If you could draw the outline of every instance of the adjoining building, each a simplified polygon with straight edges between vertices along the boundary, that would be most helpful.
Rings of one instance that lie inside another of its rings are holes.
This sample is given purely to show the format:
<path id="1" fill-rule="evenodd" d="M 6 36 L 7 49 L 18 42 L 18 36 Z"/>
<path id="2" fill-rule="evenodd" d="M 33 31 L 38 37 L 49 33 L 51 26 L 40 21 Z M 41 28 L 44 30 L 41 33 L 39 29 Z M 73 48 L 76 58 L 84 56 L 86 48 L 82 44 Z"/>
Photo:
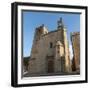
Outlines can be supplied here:
<path id="1" fill-rule="evenodd" d="M 80 73 L 80 33 L 78 32 L 75 32 L 71 33 L 71 38 L 73 50 L 73 54 L 72 67 L 72 71 L 76 71 L 76 72 Z"/>
<path id="2" fill-rule="evenodd" d="M 60 18 L 60 20 L 58 22 L 57 29 L 54 31 L 49 32 L 47 28 L 43 25 L 40 25 L 42 26 L 36 28 L 33 42 L 30 58 L 29 63 L 28 72 L 32 74 L 40 74 L 55 73 L 67 73 L 71 72 L 71 68 L 70 59 L 69 47 L 67 37 L 67 31 L 62 20 L 62 18 Z"/>

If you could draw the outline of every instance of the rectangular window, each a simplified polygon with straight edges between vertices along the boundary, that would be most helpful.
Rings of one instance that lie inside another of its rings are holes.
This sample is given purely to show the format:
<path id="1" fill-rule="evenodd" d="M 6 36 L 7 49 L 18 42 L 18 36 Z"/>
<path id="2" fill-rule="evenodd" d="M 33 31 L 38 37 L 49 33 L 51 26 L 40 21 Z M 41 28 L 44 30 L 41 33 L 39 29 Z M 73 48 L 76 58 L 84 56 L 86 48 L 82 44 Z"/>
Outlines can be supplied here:
<path id="1" fill-rule="evenodd" d="M 50 48 L 54 47 L 53 46 L 53 43 L 51 41 L 50 43 Z"/>

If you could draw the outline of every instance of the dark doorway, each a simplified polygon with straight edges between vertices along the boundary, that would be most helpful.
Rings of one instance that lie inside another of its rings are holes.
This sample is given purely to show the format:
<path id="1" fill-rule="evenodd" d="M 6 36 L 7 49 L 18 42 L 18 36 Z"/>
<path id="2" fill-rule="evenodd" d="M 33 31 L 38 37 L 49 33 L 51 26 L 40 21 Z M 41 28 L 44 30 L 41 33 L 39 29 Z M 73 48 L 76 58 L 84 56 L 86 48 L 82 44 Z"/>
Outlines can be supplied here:
<path id="1" fill-rule="evenodd" d="M 54 64 L 53 60 L 48 60 L 48 73 L 53 73 L 54 71 Z"/>

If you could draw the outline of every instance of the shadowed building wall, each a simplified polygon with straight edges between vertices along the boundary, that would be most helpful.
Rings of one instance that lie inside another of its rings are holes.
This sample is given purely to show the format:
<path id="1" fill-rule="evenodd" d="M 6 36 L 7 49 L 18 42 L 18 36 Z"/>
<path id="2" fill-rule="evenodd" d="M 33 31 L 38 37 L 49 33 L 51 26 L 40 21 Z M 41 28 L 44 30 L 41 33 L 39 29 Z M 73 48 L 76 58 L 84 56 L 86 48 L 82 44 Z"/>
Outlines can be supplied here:
<path id="1" fill-rule="evenodd" d="M 71 38 L 73 50 L 73 56 L 74 54 L 73 58 L 72 65 L 72 70 L 75 71 L 80 72 L 80 33 L 78 32 L 74 32 L 72 33 L 71 34 Z"/>

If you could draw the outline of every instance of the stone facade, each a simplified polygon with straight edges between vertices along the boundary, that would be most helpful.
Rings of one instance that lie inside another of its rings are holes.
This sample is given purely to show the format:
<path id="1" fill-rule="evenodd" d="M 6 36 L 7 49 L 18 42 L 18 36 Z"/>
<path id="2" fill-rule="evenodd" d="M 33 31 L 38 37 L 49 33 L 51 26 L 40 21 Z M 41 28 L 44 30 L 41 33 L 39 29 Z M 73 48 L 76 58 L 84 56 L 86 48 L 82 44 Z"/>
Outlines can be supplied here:
<path id="1" fill-rule="evenodd" d="M 80 33 L 78 32 L 74 32 L 71 34 L 71 38 L 73 50 L 73 54 L 74 56 L 73 55 L 72 66 L 72 70 L 75 71 L 80 72 Z"/>
<path id="2" fill-rule="evenodd" d="M 70 60 L 69 49 L 67 38 L 67 33 L 66 28 L 65 28 L 61 17 L 59 21 L 58 20 L 58 25 L 56 30 L 54 31 L 49 32 L 47 28 L 43 25 L 39 27 L 36 28 L 33 42 L 31 53 L 30 57 L 31 57 L 29 61 L 29 65 L 28 69 L 29 73 L 34 74 L 39 74 L 54 73 L 63 73 L 68 72 L 68 74 L 71 70 Z"/>

